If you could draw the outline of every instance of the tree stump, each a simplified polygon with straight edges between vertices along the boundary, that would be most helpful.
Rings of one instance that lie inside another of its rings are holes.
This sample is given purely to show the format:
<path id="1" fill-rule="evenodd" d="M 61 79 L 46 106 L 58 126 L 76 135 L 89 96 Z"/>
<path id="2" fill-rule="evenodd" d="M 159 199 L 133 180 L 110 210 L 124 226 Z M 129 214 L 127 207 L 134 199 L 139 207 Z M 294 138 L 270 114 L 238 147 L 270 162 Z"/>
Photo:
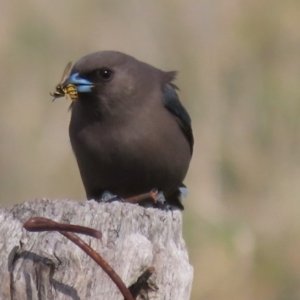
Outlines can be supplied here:
<path id="1" fill-rule="evenodd" d="M 190 296 L 193 276 L 193 269 L 188 260 L 188 255 L 182 235 L 182 215 L 180 211 L 168 212 L 150 208 L 144 208 L 137 205 L 116 202 L 106 204 L 93 201 L 79 202 L 71 200 L 56 200 L 40 199 L 33 202 L 26 202 L 7 209 L 0 209 L 0 299 L 53 299 L 57 300 L 64 299 L 85 300 L 89 299 L 118 300 L 124 299 L 118 288 L 103 270 L 85 253 L 73 243 L 57 232 L 41 232 L 37 233 L 27 232 L 23 227 L 24 222 L 33 217 L 45 217 L 61 223 L 67 223 L 85 226 L 97 229 L 102 232 L 102 238 L 98 239 L 81 235 L 79 236 L 106 260 L 119 275 L 127 287 L 131 286 L 148 267 L 154 266 L 155 271 L 148 281 L 148 288 L 140 293 L 137 299 L 159 300 L 157 299 L 188 300 Z"/>

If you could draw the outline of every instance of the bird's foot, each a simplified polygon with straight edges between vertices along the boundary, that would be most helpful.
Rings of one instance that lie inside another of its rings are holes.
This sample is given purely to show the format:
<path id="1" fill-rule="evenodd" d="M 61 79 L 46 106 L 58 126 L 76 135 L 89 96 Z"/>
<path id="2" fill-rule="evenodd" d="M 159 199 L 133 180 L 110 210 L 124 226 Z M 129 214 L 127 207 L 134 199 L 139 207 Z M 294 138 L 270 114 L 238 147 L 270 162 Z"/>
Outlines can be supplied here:
<path id="1" fill-rule="evenodd" d="M 154 189 L 150 191 L 150 192 L 126 198 L 125 199 L 106 190 L 103 193 L 101 199 L 97 200 L 97 202 L 102 203 L 111 203 L 116 201 L 119 202 L 129 203 L 134 204 L 138 204 L 143 207 L 148 208 L 157 208 L 166 211 L 171 211 L 176 210 L 179 208 L 178 207 L 169 203 L 168 202 L 165 197 L 162 191 L 158 191 L 157 189 Z"/>
<path id="2" fill-rule="evenodd" d="M 164 195 L 162 191 L 160 191 L 157 196 L 156 202 L 154 207 L 160 209 L 164 211 L 173 211 L 174 209 L 174 207 L 173 206 L 169 204 Z"/>
<path id="3" fill-rule="evenodd" d="M 157 199 L 158 191 L 155 189 L 154 189 L 150 191 L 150 192 L 142 194 L 124 199 L 124 202 L 129 203 L 135 204 L 139 204 L 143 206 L 147 206 L 147 203 L 152 204 L 152 206 L 156 203 Z"/>
<path id="4" fill-rule="evenodd" d="M 142 194 L 128 198 L 124 199 L 124 202 L 135 204 L 138 204 L 146 208 L 157 208 L 166 211 L 174 210 L 174 207 L 167 202 L 165 197 L 162 191 L 158 191 L 157 189 L 153 189 L 148 193 Z"/>
<path id="5" fill-rule="evenodd" d="M 115 195 L 110 192 L 106 190 L 105 190 L 102 195 L 101 199 L 99 200 L 98 201 L 98 202 L 103 203 L 109 203 L 117 201 L 120 202 L 124 202 L 124 199 L 120 197 L 117 195 Z"/>

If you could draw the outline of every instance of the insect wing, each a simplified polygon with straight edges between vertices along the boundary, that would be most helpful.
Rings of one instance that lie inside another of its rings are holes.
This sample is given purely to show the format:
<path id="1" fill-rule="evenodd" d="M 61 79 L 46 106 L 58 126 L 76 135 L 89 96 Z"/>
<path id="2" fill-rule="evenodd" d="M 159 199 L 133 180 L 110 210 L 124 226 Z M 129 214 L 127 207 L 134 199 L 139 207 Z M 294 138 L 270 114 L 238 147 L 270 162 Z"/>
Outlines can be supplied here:
<path id="1" fill-rule="evenodd" d="M 69 76 L 71 69 L 72 66 L 72 62 L 69 62 L 66 66 L 63 73 L 62 77 L 58 85 L 62 85 L 64 82 Z"/>

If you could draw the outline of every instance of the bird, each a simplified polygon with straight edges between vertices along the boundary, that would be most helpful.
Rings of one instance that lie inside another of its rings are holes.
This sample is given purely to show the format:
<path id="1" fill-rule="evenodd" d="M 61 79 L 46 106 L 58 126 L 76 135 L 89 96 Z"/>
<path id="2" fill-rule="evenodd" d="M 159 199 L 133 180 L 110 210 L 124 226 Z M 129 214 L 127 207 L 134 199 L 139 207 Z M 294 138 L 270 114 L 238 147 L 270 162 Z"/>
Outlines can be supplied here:
<path id="1" fill-rule="evenodd" d="M 166 206 L 181 210 L 184 209 L 181 199 L 181 189 L 192 158 L 194 139 L 191 124 L 191 118 L 179 99 L 177 92 L 179 88 L 173 83 L 178 72 L 172 71 L 163 71 L 131 56 L 117 51 L 99 51 L 82 57 L 73 66 L 68 77 L 60 86 L 59 94 L 63 91 L 67 93 L 67 87 L 75 87 L 77 92 L 70 107 L 71 117 L 69 128 L 70 142 L 77 161 L 81 177 L 88 199 L 100 201 L 106 191 L 123 199 L 144 193 L 154 189 L 162 192 L 166 201 Z"/>

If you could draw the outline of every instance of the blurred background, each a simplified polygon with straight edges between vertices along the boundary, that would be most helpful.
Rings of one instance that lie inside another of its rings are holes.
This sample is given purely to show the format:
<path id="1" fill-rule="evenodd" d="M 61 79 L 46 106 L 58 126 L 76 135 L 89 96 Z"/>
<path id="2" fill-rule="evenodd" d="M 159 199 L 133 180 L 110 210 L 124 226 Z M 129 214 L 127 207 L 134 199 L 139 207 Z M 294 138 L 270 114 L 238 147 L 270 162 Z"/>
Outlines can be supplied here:
<path id="1" fill-rule="evenodd" d="M 184 213 L 184 235 L 195 274 L 191 299 L 246 300 L 261 299 L 291 300 L 300 298 L 300 36 L 300 1 L 238 0 L 216 1 L 205 0 L 99 1 L 47 1 L 29 0 L 25 1 L 1 1 L 0 8 L 0 205 L 5 206 L 42 197 L 57 199 L 70 198 L 84 200 L 85 195 L 68 137 L 69 102 L 63 99 L 53 102 L 49 92 L 53 92 L 67 62 L 76 60 L 86 54 L 100 50 L 116 50 L 124 52 L 164 70 L 179 70 L 176 83 L 180 88 L 180 98 L 192 116 L 195 139 L 194 155 L 186 181 L 190 191 Z"/>

